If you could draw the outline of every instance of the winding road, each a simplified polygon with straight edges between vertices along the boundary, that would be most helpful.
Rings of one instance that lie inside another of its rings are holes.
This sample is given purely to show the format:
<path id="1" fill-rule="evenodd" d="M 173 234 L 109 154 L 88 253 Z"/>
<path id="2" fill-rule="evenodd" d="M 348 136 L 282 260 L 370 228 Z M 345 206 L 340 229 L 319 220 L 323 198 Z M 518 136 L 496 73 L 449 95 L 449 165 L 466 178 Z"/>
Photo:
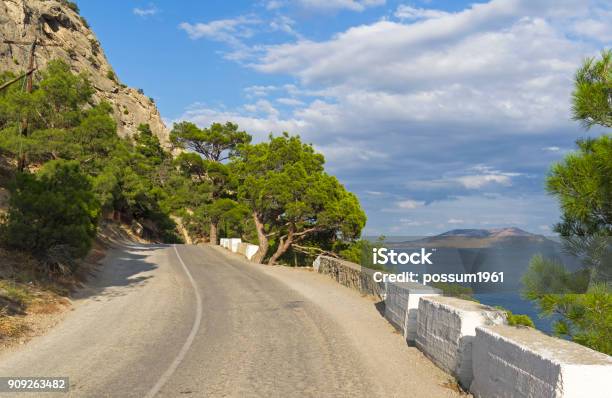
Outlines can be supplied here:
<path id="1" fill-rule="evenodd" d="M 78 295 L 74 308 L 61 323 L 44 335 L 0 355 L 0 376 L 69 376 L 70 392 L 66 394 L 45 393 L 40 396 L 101 397 L 437 397 L 452 397 L 460 394 L 448 387 L 450 378 L 404 341 L 380 315 L 375 302 L 320 275 L 303 270 L 255 265 L 218 247 L 204 246 L 132 245 L 110 250 L 97 276 Z"/>

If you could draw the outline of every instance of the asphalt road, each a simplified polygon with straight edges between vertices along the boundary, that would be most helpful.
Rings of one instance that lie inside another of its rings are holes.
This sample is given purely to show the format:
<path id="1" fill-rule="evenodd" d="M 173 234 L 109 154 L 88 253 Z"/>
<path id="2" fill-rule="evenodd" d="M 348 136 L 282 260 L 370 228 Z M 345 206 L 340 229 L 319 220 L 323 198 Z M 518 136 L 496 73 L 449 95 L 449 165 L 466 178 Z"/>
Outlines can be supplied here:
<path id="1" fill-rule="evenodd" d="M 108 254 L 98 276 L 80 293 L 74 309 L 61 323 L 45 335 L 0 356 L 0 376 L 69 376 L 71 391 L 67 394 L 40 394 L 41 396 L 100 397 L 431 397 L 456 396 L 456 392 L 444 386 L 447 377 L 396 335 L 375 310 L 374 303 L 314 273 L 249 264 L 237 256 L 213 247 L 151 245 L 112 250 Z"/>

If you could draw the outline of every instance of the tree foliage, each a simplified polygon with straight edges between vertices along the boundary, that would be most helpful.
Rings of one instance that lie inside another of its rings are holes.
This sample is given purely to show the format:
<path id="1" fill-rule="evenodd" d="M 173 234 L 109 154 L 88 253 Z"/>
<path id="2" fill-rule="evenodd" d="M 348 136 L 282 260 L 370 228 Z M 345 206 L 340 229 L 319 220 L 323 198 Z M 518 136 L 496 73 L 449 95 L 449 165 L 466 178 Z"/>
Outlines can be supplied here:
<path id="1" fill-rule="evenodd" d="M 554 165 L 547 179 L 547 190 L 558 199 L 562 212 L 562 220 L 554 228 L 561 236 L 565 251 L 579 260 L 582 266 L 579 270 L 571 272 L 562 264 L 538 255 L 533 258 L 523 280 L 525 297 L 536 302 L 545 316 L 558 315 L 554 328 L 556 333 L 599 351 L 612 355 L 612 252 L 612 138 L 606 133 L 599 137 L 577 140 L 578 150 L 566 156 L 563 161 Z M 612 127 L 612 51 L 603 51 L 601 60 L 587 59 L 576 74 L 573 101 L 573 116 L 587 129 L 593 126 Z"/>
<path id="2" fill-rule="evenodd" d="M 609 284 L 602 282 L 590 284 L 588 273 L 582 270 L 573 273 L 567 271 L 563 265 L 536 255 L 532 260 L 529 269 L 523 277 L 524 289 L 523 294 L 526 298 L 537 302 L 543 316 L 557 315 L 559 317 L 554 324 L 554 330 L 557 335 L 570 338 L 576 342 L 605 353 L 612 354 L 612 299 L 612 294 Z"/>
<path id="3" fill-rule="evenodd" d="M 298 136 L 290 136 L 286 133 L 278 137 L 271 136 L 268 142 L 240 147 L 240 157 L 231 166 L 239 181 L 238 188 L 238 197 L 251 211 L 258 234 L 260 249 L 256 256 L 257 260 L 262 261 L 268 250 L 268 238 L 275 236 L 276 250 L 268 261 L 272 264 L 293 245 L 312 235 L 329 232 L 331 239 L 353 239 L 359 237 L 361 230 L 365 224 L 366 218 L 355 195 L 349 192 L 333 177 L 324 172 L 324 159 L 322 155 L 315 152 L 311 145 L 302 143 Z"/>
<path id="4" fill-rule="evenodd" d="M 585 60 L 582 66 L 577 72 L 575 78 L 575 88 L 573 94 L 573 118 L 578 121 L 586 128 L 590 128 L 595 125 L 600 125 L 606 127 L 612 127 L 612 50 L 604 50 L 601 54 L 601 59 L 589 58 Z"/>
<path id="5" fill-rule="evenodd" d="M 547 180 L 547 190 L 559 200 L 563 215 L 562 222 L 556 225 L 556 231 L 564 236 L 602 233 L 609 237 L 612 233 L 612 139 L 609 135 L 603 135 L 595 139 L 578 140 L 578 151 L 569 155 L 561 162 L 554 165 Z"/>
<path id="6" fill-rule="evenodd" d="M 24 166 L 33 170 L 60 162 L 78 165 L 79 172 L 86 176 L 87 184 L 86 190 L 92 195 L 103 212 L 120 214 L 122 219 L 128 221 L 134 220 L 145 225 L 150 237 L 167 241 L 177 241 L 174 222 L 169 218 L 172 205 L 180 201 L 166 185 L 180 185 L 175 181 L 183 178 L 172 163 L 171 155 L 162 148 L 158 139 L 152 133 L 148 125 L 140 125 L 133 141 L 118 137 L 111 104 L 104 102 L 96 103 L 93 99 L 93 89 L 86 76 L 72 73 L 69 66 L 61 61 L 51 61 L 35 82 L 32 93 L 24 92 L 18 83 L 0 93 L 0 151 L 3 156 L 26 159 Z M 42 205 L 48 193 L 36 188 L 43 184 L 38 178 L 26 173 L 17 177 L 18 182 L 32 188 L 15 196 Z M 37 207 L 32 206 L 23 208 L 15 207 L 14 216 L 9 215 L 7 227 L 12 231 L 19 231 L 18 224 L 36 216 Z M 7 233 L 4 240 L 10 246 L 39 253 L 52 250 L 30 240 L 25 240 L 21 247 Z M 69 255 L 82 256 L 82 246 L 75 247 L 68 233 L 62 234 L 58 233 L 60 241 L 52 241 L 55 247 L 70 247 Z M 74 218 L 71 207 L 60 207 L 58 211 L 66 212 L 65 218 Z M 86 244 L 89 239 L 87 233 L 82 238 Z M 9 78 L 9 74 L 3 74 L 0 80 Z M 61 239 L 65 239 L 67 243 L 61 244 Z M 52 213 L 59 219 L 59 213 Z"/>
<path id="7" fill-rule="evenodd" d="M 191 122 L 182 122 L 175 124 L 170 136 L 172 143 L 180 148 L 192 151 L 183 153 L 176 159 L 182 170 L 193 177 L 195 183 L 200 185 L 207 184 L 209 188 L 209 196 L 203 200 L 201 207 L 197 209 L 197 215 L 202 219 L 208 220 L 209 224 L 208 236 L 211 243 L 216 244 L 219 218 L 213 215 L 216 208 L 215 202 L 232 197 L 229 185 L 231 179 L 228 167 L 221 162 L 234 158 L 238 146 L 249 144 L 252 137 L 245 132 L 239 130 L 237 125 L 229 122 L 225 124 L 214 123 L 208 128 L 201 129 Z M 187 219 L 194 220 L 194 214 L 191 214 Z"/>
<path id="8" fill-rule="evenodd" d="M 9 247 L 28 251 L 43 259 L 48 260 L 62 250 L 71 258 L 79 258 L 85 255 L 89 249 L 96 232 L 97 223 L 100 212 L 99 204 L 92 191 L 89 178 L 82 173 L 77 162 L 73 161 L 56 160 L 48 162 L 36 174 L 26 173 L 19 173 L 11 187 L 11 193 L 8 214 L 2 228 L 2 239 Z"/>
<path id="9" fill-rule="evenodd" d="M 208 128 L 200 129 L 194 123 L 188 122 L 181 122 L 174 125 L 173 131 L 171 133 L 171 141 L 177 146 L 201 154 L 205 159 L 216 162 L 220 162 L 228 159 L 232 157 L 238 145 L 250 143 L 252 137 L 245 132 L 238 130 L 238 125 L 228 122 L 226 124 L 214 123 Z"/>

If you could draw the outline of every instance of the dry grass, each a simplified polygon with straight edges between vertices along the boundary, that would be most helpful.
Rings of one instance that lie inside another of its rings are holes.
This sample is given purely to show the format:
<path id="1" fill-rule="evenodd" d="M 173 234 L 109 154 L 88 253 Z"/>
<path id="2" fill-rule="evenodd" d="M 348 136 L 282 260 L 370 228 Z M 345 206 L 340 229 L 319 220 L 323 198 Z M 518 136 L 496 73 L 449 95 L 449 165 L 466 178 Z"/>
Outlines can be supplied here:
<path id="1" fill-rule="evenodd" d="M 16 338 L 20 337 L 28 331 L 29 329 L 26 323 L 23 319 L 14 317 L 0 315 L 0 339 L 7 338 Z"/>
<path id="2" fill-rule="evenodd" d="M 445 387 L 453 391 L 465 396 L 469 396 L 470 394 L 461 387 L 455 379 L 448 379 L 445 383 L 441 384 Z"/>
<path id="3" fill-rule="evenodd" d="M 66 298 L 76 285 L 78 280 L 74 277 L 67 277 L 53 278 L 41 272 L 40 264 L 34 258 L 23 253 L 5 250 L 0 248 L 0 345 L 9 345 L 31 335 L 45 316 L 60 313 L 70 305 L 70 301 Z"/>

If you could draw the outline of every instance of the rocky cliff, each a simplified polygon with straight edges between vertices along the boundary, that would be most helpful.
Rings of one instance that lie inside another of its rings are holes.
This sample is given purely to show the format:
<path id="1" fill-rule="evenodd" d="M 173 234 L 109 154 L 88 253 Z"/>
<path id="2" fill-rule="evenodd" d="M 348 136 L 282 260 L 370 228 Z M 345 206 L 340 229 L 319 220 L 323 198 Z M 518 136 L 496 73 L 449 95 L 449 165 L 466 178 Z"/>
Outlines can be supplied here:
<path id="1" fill-rule="evenodd" d="M 74 71 L 87 73 L 96 91 L 95 96 L 96 100 L 106 100 L 112 104 L 121 136 L 129 136 L 133 134 L 140 123 L 148 123 L 164 145 L 168 143 L 168 131 L 162 120 L 153 100 L 137 90 L 121 83 L 107 60 L 99 42 L 84 18 L 80 16 L 74 3 L 64 0 L 0 0 L 0 71 L 9 70 L 19 74 L 27 70 L 30 48 L 27 44 L 37 39 L 43 45 L 37 46 L 35 59 L 38 70 L 43 69 L 48 61 L 59 58 L 69 63 Z"/>

